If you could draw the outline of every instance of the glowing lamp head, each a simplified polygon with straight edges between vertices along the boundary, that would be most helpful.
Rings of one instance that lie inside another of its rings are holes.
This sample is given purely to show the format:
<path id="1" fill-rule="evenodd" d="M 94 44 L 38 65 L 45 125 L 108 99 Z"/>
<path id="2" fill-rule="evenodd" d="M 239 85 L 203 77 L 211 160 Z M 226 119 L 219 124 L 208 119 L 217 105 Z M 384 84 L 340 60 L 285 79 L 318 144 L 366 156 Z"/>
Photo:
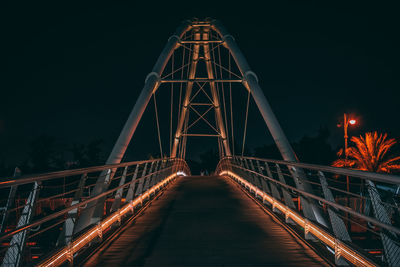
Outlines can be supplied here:
<path id="1" fill-rule="evenodd" d="M 355 125 L 356 124 L 356 120 L 352 119 L 350 121 L 349 119 L 349 123 L 352 125 Z"/>

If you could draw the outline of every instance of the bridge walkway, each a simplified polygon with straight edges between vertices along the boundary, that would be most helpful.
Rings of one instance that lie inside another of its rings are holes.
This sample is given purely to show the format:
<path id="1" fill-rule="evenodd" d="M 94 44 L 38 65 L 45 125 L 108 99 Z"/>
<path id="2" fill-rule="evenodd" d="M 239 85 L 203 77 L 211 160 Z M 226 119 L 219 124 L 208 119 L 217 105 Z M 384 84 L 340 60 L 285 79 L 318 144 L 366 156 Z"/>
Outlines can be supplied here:
<path id="1" fill-rule="evenodd" d="M 315 266 L 328 265 L 315 252 L 289 233 L 266 213 L 233 182 L 224 177 L 208 176 L 193 176 L 179 178 L 165 190 L 160 198 L 152 202 L 150 206 L 134 221 L 127 224 L 118 236 L 106 243 L 86 262 L 84 266 L 238 266 Z"/>

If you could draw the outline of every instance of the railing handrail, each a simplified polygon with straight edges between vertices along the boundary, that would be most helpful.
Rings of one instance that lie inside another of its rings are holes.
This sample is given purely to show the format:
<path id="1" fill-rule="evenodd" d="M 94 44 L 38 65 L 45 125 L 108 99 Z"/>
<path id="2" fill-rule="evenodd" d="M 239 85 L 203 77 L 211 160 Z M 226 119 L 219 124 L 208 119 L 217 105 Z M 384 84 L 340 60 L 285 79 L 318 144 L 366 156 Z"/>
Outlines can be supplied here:
<path id="1" fill-rule="evenodd" d="M 345 176 L 357 177 L 358 178 L 387 183 L 394 184 L 400 184 L 400 176 L 389 174 L 377 173 L 373 172 L 350 169 L 328 166 L 314 164 L 294 162 L 291 161 L 277 160 L 260 158 L 243 156 L 242 158 L 254 160 L 259 160 L 271 163 L 281 164 L 299 168 L 308 169 L 332 173 Z M 227 158 L 234 158 L 232 157 L 225 157 L 220 160 Z M 239 156 L 233 156 L 236 157 L 241 157 Z"/>
<path id="2" fill-rule="evenodd" d="M 24 230 L 30 229 L 50 220 L 58 217 L 72 210 L 80 207 L 106 196 L 111 193 L 115 192 L 119 189 L 127 187 L 132 183 L 136 183 L 138 180 L 142 179 L 147 178 L 155 174 L 165 172 L 166 170 L 174 168 L 172 164 L 171 166 L 165 168 L 151 173 L 146 174 L 146 175 L 118 186 L 112 189 L 106 191 L 102 193 L 79 202 L 61 210 L 46 216 L 34 222 L 24 226 L 18 227 L 11 231 L 0 235 L 0 241 L 8 238 Z M 187 166 L 185 162 L 186 168 Z"/>
<path id="3" fill-rule="evenodd" d="M 2 188 L 30 183 L 37 181 L 41 181 L 46 180 L 63 177 L 78 175 L 87 173 L 92 172 L 102 171 L 106 170 L 134 165 L 146 163 L 155 161 L 164 160 L 183 160 L 180 158 L 158 158 L 156 159 L 152 159 L 140 161 L 134 161 L 115 164 L 102 165 L 90 167 L 58 171 L 53 172 L 38 174 L 34 174 L 24 175 L 20 177 L 16 178 L 11 177 L 11 178 L 0 178 L 0 188 Z M 10 179 L 8 180 L 5 181 L 5 179 Z"/>
<path id="4" fill-rule="evenodd" d="M 372 217 L 364 215 L 360 213 L 350 209 L 345 206 L 336 203 L 325 199 L 316 195 L 309 193 L 305 191 L 289 185 L 283 183 L 267 176 L 259 173 L 255 171 L 247 169 L 241 166 L 233 165 L 234 166 L 244 170 L 255 175 L 257 175 L 266 179 L 271 182 L 275 183 L 279 185 L 303 195 L 324 203 L 335 208 L 351 214 L 359 218 L 370 222 L 378 226 L 386 229 L 386 230 L 395 232 L 396 234 L 400 234 L 400 229 L 391 225 L 381 222 Z"/>

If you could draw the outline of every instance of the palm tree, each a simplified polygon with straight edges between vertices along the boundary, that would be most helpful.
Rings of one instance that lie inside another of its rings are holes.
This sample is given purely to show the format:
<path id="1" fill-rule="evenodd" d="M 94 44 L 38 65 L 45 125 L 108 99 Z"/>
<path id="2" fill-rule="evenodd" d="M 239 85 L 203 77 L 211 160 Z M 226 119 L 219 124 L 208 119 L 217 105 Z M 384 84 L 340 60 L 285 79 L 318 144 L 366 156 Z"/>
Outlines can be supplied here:
<path id="1" fill-rule="evenodd" d="M 396 144 L 395 138 L 387 139 L 387 134 L 379 134 L 376 132 L 367 132 L 364 137 L 360 135 L 360 137 L 352 137 L 351 140 L 355 145 L 355 147 L 349 147 L 347 150 L 348 159 L 339 159 L 333 162 L 332 166 L 337 167 L 349 167 L 360 170 L 375 172 L 382 172 L 389 173 L 395 170 L 400 170 L 400 156 L 394 157 L 389 157 L 387 154 L 390 149 Z M 342 148 L 337 154 L 340 158 L 344 152 Z"/>

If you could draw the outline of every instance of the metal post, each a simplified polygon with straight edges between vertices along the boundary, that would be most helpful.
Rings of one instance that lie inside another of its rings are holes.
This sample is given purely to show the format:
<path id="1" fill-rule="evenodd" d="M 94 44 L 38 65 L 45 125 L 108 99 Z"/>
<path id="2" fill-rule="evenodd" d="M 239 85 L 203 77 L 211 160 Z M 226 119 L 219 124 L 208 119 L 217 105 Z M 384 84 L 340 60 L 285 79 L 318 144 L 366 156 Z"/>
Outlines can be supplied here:
<path id="1" fill-rule="evenodd" d="M 284 198 L 285 202 L 287 206 L 295 210 L 296 208 L 293 201 L 292 197 L 286 188 L 282 187 L 281 188 Z M 278 175 L 279 181 L 282 183 L 286 184 L 286 182 L 281 170 L 280 166 L 277 164 L 276 163 L 276 168 Z"/>
<path id="2" fill-rule="evenodd" d="M 181 112 L 180 117 L 178 121 L 177 127 L 174 139 L 174 142 L 172 150 L 171 155 L 172 158 L 176 157 L 179 141 L 182 134 L 182 131 L 183 127 L 187 114 L 190 102 L 190 99 L 194 81 L 188 81 L 187 86 L 183 103 Z M 199 51 L 200 45 L 194 43 L 192 57 L 192 61 L 190 65 L 189 76 L 189 80 L 193 80 L 195 77 L 199 55 Z M 194 33 L 194 39 L 196 40 L 200 40 L 200 34 L 198 31 Z"/>
<path id="3" fill-rule="evenodd" d="M 142 194 L 143 190 L 143 185 L 146 174 L 147 166 L 148 166 L 148 162 L 146 162 L 144 168 L 142 172 L 141 179 L 140 179 L 138 187 L 135 195 L 137 196 Z"/>
<path id="4" fill-rule="evenodd" d="M 68 244 L 71 240 L 73 236 L 76 219 L 78 212 L 78 208 L 77 208 L 68 212 L 67 216 L 67 220 L 64 223 L 62 231 L 57 242 L 57 245 L 64 246 Z M 87 178 L 87 174 L 82 174 L 81 177 L 78 187 L 78 191 L 76 191 L 73 199 L 71 203 L 71 206 L 76 204 L 79 203 L 82 197 L 84 190 L 85 185 Z"/>
<path id="5" fill-rule="evenodd" d="M 157 167 L 153 165 L 156 163 L 156 164 L 159 162 L 152 161 L 150 167 L 149 172 L 148 170 L 149 176 L 145 179 L 144 184 L 143 191 L 141 192 L 143 192 L 147 191 L 149 187 L 150 181 L 152 178 L 154 174 L 153 173 L 156 168 Z"/>
<path id="6" fill-rule="evenodd" d="M 223 155 L 230 156 L 231 156 L 231 154 L 229 144 L 226 135 L 225 127 L 222 116 L 219 100 L 216 89 L 215 83 L 214 81 L 210 81 L 210 87 L 211 89 L 214 106 L 218 128 L 221 138 L 225 152 Z M 213 80 L 214 78 L 213 70 L 211 60 L 210 50 L 209 45 L 208 43 L 204 43 L 203 50 L 204 48 L 204 54 L 207 71 L 208 75 L 208 79 Z M 203 34 L 203 40 L 208 40 L 209 38 L 209 29 L 205 29 L 204 33 Z"/>
<path id="7" fill-rule="evenodd" d="M 255 185 L 260 189 L 262 189 L 261 180 L 260 182 L 260 177 L 257 175 L 253 173 L 253 176 L 256 184 Z M 249 160 L 250 163 L 250 167 L 252 171 L 255 171 L 254 165 L 252 160 Z"/>
<path id="8" fill-rule="evenodd" d="M 150 187 L 154 186 L 157 183 L 161 173 L 160 172 L 162 168 L 162 160 L 161 160 L 157 162 L 154 175 L 152 176 L 152 180 L 150 182 Z"/>
<path id="9" fill-rule="evenodd" d="M 270 190 L 267 183 L 264 178 L 261 178 L 262 185 L 263 189 L 263 191 L 269 194 L 271 194 Z M 258 172 L 262 175 L 264 175 L 263 170 L 260 164 L 260 163 L 258 159 L 256 162 L 258 170 Z"/>
<path id="10" fill-rule="evenodd" d="M 135 194 L 135 189 L 136 181 L 140 164 L 137 164 L 132 178 L 126 196 L 126 202 L 128 203 L 133 200 L 134 192 Z"/>
<path id="11" fill-rule="evenodd" d="M 9 210 L 12 206 L 14 202 L 15 198 L 15 194 L 17 190 L 18 186 L 11 186 L 10 189 L 9 194 L 6 205 L 5 206 L 3 209 L 3 215 L 0 227 L 0 233 L 2 233 L 5 231 L 5 227 L 8 219 L 9 214 Z M 21 172 L 19 168 L 17 167 L 16 166 L 14 173 L 13 178 L 18 178 L 20 175 L 21 177 Z"/>
<path id="12" fill-rule="evenodd" d="M 336 237 L 343 241 L 346 241 L 351 242 L 351 239 L 345 225 L 343 221 L 329 205 L 328 210 L 328 212 L 332 227 L 332 229 Z M 335 202 L 335 200 L 330 189 L 328 188 L 328 184 L 326 180 L 325 176 L 322 171 L 318 171 L 318 174 L 323 191 L 325 199 L 332 202 Z"/>
<path id="13" fill-rule="evenodd" d="M 281 197 L 279 192 L 277 188 L 275 183 L 274 182 L 270 182 L 271 189 L 273 197 L 278 200 L 281 200 Z M 267 162 L 265 162 L 265 167 L 267 174 L 267 176 L 273 179 L 274 179 L 273 175 L 271 171 Z"/>
<path id="14" fill-rule="evenodd" d="M 118 210 L 120 208 L 121 200 L 124 188 L 120 187 L 115 193 L 114 201 L 110 209 L 110 213 L 111 213 Z M 119 186 L 121 186 L 125 184 L 126 177 L 127 173 L 128 166 L 126 166 L 123 171 L 123 173 L 119 183 Z"/>
<path id="15" fill-rule="evenodd" d="M 1 267 L 11 267 L 19 266 L 22 262 L 26 239 L 29 229 L 20 232 L 14 235 L 13 236 L 10 242 L 10 244 L 3 259 Z M 34 182 L 33 188 L 29 195 L 25 205 L 22 211 L 22 213 L 18 221 L 17 228 L 22 227 L 29 224 L 34 214 L 34 207 L 39 194 L 40 186 L 39 182 Z"/>

